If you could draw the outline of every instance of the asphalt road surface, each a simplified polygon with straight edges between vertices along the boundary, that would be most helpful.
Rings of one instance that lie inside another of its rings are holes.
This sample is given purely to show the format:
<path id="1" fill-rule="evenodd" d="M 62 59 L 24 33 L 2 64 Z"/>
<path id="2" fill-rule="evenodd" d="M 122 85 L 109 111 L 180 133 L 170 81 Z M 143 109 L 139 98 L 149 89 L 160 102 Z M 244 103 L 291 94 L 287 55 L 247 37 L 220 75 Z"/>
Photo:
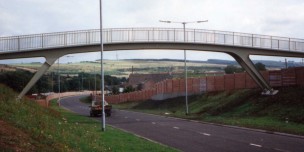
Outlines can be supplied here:
<path id="1" fill-rule="evenodd" d="M 112 110 L 112 116 L 106 118 L 106 123 L 117 128 L 119 128 L 143 137 L 183 151 L 192 152 L 304 152 L 304 139 L 295 137 L 286 136 L 267 133 L 243 129 L 234 128 L 208 124 L 185 120 L 141 113 L 121 110 Z M 61 99 L 61 105 L 64 107 L 74 112 L 85 116 L 89 116 L 89 110 L 88 105 L 80 102 L 79 101 L 80 96 Z M 97 117 L 97 119 L 101 119 L 101 117 Z"/>

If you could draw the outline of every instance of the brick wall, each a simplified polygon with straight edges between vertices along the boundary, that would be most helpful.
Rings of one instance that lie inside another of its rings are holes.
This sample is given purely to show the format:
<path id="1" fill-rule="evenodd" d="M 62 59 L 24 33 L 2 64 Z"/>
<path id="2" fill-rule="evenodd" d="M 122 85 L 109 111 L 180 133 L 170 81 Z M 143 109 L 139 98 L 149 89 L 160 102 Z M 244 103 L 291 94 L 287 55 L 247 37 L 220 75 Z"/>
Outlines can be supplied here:
<path id="1" fill-rule="evenodd" d="M 221 76 L 210 76 L 198 78 L 190 78 L 187 80 L 188 86 L 188 94 L 200 94 L 206 92 L 227 91 L 232 90 L 243 89 L 247 89 L 258 88 L 258 86 L 252 78 L 245 72 L 243 73 L 229 74 Z M 106 101 L 110 103 L 118 103 L 130 101 L 139 101 L 151 99 L 154 95 L 164 95 L 181 94 L 185 92 L 185 79 L 168 79 L 157 83 L 151 88 L 140 91 L 129 93 L 117 95 L 110 96 L 106 96 Z M 262 71 L 261 73 L 265 79 L 272 87 L 285 86 L 294 86 L 296 85 L 300 86 L 304 86 L 304 68 L 290 68 L 282 70 L 274 71 Z"/>

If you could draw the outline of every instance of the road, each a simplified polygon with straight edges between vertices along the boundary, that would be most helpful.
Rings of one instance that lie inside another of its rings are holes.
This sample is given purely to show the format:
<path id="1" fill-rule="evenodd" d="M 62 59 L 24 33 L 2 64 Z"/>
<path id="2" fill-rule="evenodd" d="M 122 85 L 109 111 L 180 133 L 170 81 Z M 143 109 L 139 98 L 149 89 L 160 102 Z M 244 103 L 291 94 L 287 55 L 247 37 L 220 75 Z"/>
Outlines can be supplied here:
<path id="1" fill-rule="evenodd" d="M 285 136 L 255 131 L 208 124 L 174 118 L 171 118 L 135 112 L 114 109 L 111 117 L 106 118 L 107 124 L 127 131 L 143 137 L 183 151 L 192 152 L 304 152 L 304 139 L 295 137 Z M 74 112 L 82 115 L 89 116 L 89 110 L 88 105 L 80 102 L 79 101 L 80 96 L 61 99 L 61 105 L 64 107 Z M 99 116 L 98 119 L 102 119 Z"/>

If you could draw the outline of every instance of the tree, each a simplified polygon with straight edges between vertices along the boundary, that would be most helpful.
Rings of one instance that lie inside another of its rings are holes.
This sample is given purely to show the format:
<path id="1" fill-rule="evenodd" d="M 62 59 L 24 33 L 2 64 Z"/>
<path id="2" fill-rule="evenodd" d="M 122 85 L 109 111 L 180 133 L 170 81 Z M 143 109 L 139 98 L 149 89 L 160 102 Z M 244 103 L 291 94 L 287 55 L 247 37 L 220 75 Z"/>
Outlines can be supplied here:
<path id="1" fill-rule="evenodd" d="M 91 89 L 91 90 L 95 89 L 95 74 L 91 74 L 82 72 L 77 74 L 79 75 L 77 76 L 73 76 L 69 74 L 68 76 L 60 76 L 60 90 L 61 92 L 72 91 L 78 91 L 82 89 L 82 87 L 85 89 Z M 21 92 L 22 90 L 25 86 L 30 80 L 34 74 L 28 71 L 21 70 L 17 70 L 15 71 L 11 71 L 1 72 L 0 75 L 0 83 L 6 84 L 8 86 L 12 88 L 17 92 Z M 59 90 L 58 77 L 58 73 L 53 73 L 51 78 L 50 80 L 50 75 L 43 75 L 31 89 L 28 93 L 28 94 L 37 93 L 42 93 L 51 91 L 58 92 Z M 114 85 L 118 85 L 122 82 L 126 82 L 126 78 L 121 78 L 113 77 L 109 75 L 105 75 L 105 85 L 113 86 Z M 100 75 L 96 74 L 96 89 L 100 91 Z M 134 91 L 134 88 L 130 88 L 129 86 L 129 91 Z M 83 81 L 83 85 L 82 82 L 82 78 L 84 78 Z"/>
<path id="2" fill-rule="evenodd" d="M 135 89 L 130 85 L 128 86 L 124 89 L 124 93 L 127 93 L 135 91 Z"/>
<path id="3" fill-rule="evenodd" d="M 115 94 L 119 94 L 119 88 L 115 86 L 113 87 L 112 88 L 112 92 L 115 96 Z"/>
<path id="4" fill-rule="evenodd" d="M 127 79 L 124 77 L 122 77 L 121 80 L 121 82 L 127 82 Z"/>
<path id="5" fill-rule="evenodd" d="M 138 90 L 142 90 L 144 88 L 144 84 L 142 83 L 140 83 L 138 84 L 136 89 Z"/>
<path id="6" fill-rule="evenodd" d="M 14 71 L 7 71 L 9 72 L 0 73 L 0 83 L 2 83 L 10 87 L 16 91 L 17 92 L 21 92 L 26 85 L 34 74 L 28 71 L 21 70 L 18 70 Z M 42 78 L 37 81 L 37 82 L 31 89 L 27 94 L 38 93 L 46 92 L 50 91 L 51 86 L 50 85 L 48 82 L 49 82 L 46 76 L 43 76 Z"/>
<path id="7" fill-rule="evenodd" d="M 256 70 L 262 71 L 266 71 L 266 66 L 262 63 L 259 62 L 255 64 L 255 67 L 258 69 Z"/>
<path id="8" fill-rule="evenodd" d="M 224 70 L 226 74 L 230 74 L 244 72 L 244 69 L 243 68 L 232 65 L 228 65 L 228 66 L 224 68 Z"/>

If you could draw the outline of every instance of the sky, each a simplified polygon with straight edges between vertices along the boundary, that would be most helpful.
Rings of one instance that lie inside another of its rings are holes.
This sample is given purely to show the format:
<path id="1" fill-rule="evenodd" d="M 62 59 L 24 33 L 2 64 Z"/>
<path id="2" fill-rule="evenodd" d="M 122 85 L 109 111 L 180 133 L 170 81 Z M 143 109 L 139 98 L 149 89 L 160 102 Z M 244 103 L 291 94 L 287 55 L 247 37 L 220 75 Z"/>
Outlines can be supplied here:
<path id="1" fill-rule="evenodd" d="M 217 30 L 261 34 L 286 37 L 299 38 L 304 38 L 304 10 L 304 0 L 103 0 L 103 28 L 110 28 L 145 27 L 154 27 L 181 28 L 182 24 L 172 24 L 160 23 L 159 20 L 185 21 L 208 20 L 208 22 L 197 24 L 188 24 L 186 28 L 191 28 Z M 0 0 L 0 36 L 7 36 L 57 32 L 78 30 L 99 29 L 99 0 Z M 105 59 L 155 58 L 158 59 L 162 58 L 183 59 L 183 51 L 179 51 L 157 50 L 142 50 L 140 51 L 117 51 L 105 53 Z M 200 52 L 188 51 L 187 55 L 187 59 L 192 60 L 206 60 L 211 58 L 233 60 L 233 58 L 225 54 L 221 53 Z M 72 58 L 62 57 L 61 62 L 73 62 L 83 60 L 93 60 L 100 59 L 98 53 L 88 53 L 79 55 L 72 55 Z M 2 61 L 0 63 L 39 61 L 44 59 L 29 59 Z M 284 58 L 271 58 L 258 56 L 251 59 L 265 59 L 284 60 Z M 290 59 L 297 61 L 301 59 Z"/>

